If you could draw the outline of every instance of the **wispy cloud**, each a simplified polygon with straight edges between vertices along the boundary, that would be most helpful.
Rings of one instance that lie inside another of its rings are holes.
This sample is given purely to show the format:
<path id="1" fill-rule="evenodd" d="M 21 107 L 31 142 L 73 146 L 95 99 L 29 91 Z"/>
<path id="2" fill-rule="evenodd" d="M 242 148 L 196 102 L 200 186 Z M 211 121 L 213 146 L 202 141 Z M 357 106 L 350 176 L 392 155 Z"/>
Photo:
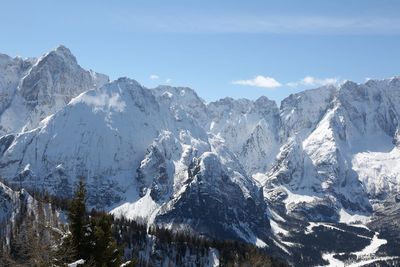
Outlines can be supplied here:
<path id="1" fill-rule="evenodd" d="M 296 82 L 289 82 L 285 85 L 292 87 L 303 86 L 317 86 L 334 85 L 339 83 L 340 81 L 340 79 L 336 77 L 332 78 L 324 78 L 322 79 L 311 76 L 307 76 Z"/>
<path id="2" fill-rule="evenodd" d="M 152 80 L 156 80 L 159 79 L 159 76 L 154 74 L 153 74 L 148 77 Z"/>
<path id="3" fill-rule="evenodd" d="M 241 85 L 258 87 L 270 89 L 276 88 L 281 86 L 281 82 L 280 84 L 278 81 L 271 77 L 259 75 L 252 79 L 242 80 L 237 80 L 232 82 L 232 84 Z"/>
<path id="4" fill-rule="evenodd" d="M 165 81 L 167 83 L 169 83 L 173 80 L 171 78 L 167 78 Z"/>
<path id="5" fill-rule="evenodd" d="M 280 87 L 307 87 L 333 85 L 337 85 L 344 81 L 337 77 L 325 78 L 319 78 L 312 76 L 306 76 L 298 81 L 294 81 L 285 83 L 281 83 L 274 78 L 267 76 L 258 75 L 252 79 L 238 80 L 232 81 L 232 84 L 238 85 L 258 87 L 263 88 L 272 89 Z"/>
<path id="6" fill-rule="evenodd" d="M 120 27 L 123 26 L 128 28 L 133 31 L 158 32 L 183 33 L 264 33 L 297 34 L 302 33 L 309 34 L 400 34 L 400 17 L 395 17 L 351 16 L 346 17 L 332 16 L 309 16 L 289 15 L 273 16 L 269 15 L 259 16 L 235 14 L 225 15 L 195 14 L 156 14 L 152 15 L 148 14 L 125 14 L 123 10 L 113 14 L 111 19 Z"/>

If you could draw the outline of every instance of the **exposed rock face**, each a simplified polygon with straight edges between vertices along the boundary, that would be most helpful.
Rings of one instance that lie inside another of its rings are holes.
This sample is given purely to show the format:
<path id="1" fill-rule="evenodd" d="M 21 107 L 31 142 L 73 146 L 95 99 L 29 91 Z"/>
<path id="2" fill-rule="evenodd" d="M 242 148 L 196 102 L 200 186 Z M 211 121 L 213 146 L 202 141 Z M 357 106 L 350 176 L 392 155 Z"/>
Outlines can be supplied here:
<path id="1" fill-rule="evenodd" d="M 279 116 L 279 111 L 274 101 L 269 100 L 265 97 L 261 97 L 255 101 L 244 99 L 235 100 L 230 98 L 222 99 L 216 102 L 213 102 L 208 105 L 211 121 L 209 130 L 211 133 L 224 139 L 226 145 L 238 158 L 249 175 L 259 172 L 264 172 L 270 168 L 279 149 L 279 130 L 280 125 Z"/>
<path id="2" fill-rule="evenodd" d="M 231 173 L 223 167 L 217 155 L 211 152 L 206 152 L 198 159 L 194 160 L 189 169 L 189 176 L 185 186 L 185 190 L 181 195 L 181 197 L 172 201 L 173 208 L 164 210 L 162 208 L 160 213 L 157 217 L 156 222 L 177 225 L 187 225 L 192 229 L 202 234 L 210 236 L 216 236 L 222 239 L 229 239 L 234 237 L 255 242 L 257 238 L 268 240 L 269 232 L 269 224 L 266 215 L 266 205 L 263 199 L 262 192 L 255 187 L 251 188 L 245 188 L 253 191 L 242 192 L 243 190 L 239 185 L 235 183 L 235 179 L 247 179 L 239 174 Z"/>
<path id="3" fill-rule="evenodd" d="M 284 140 L 292 136 L 305 136 L 311 132 L 322 118 L 331 104 L 338 91 L 337 87 L 331 86 L 327 86 L 319 88 L 305 91 L 295 94 L 290 95 L 282 101 L 280 109 L 280 115 L 282 122 L 281 138 Z"/>

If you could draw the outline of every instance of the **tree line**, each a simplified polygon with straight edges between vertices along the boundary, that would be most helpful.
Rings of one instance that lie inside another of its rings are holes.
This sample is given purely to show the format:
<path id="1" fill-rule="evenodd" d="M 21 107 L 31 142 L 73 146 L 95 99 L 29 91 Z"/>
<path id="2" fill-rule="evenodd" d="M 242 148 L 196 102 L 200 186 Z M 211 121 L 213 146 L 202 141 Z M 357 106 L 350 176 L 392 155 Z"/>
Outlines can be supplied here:
<path id="1" fill-rule="evenodd" d="M 111 215 L 101 211 L 92 210 L 88 211 L 86 207 L 86 197 L 87 193 L 82 179 L 78 184 L 71 200 L 60 199 L 43 192 L 30 192 L 35 198 L 37 204 L 33 210 L 29 210 L 27 201 L 20 201 L 19 213 L 11 224 L 3 222 L 0 229 L 9 229 L 8 233 L 0 231 L 0 266 L 65 266 L 78 260 L 84 260 L 84 266 L 114 267 L 126 262 L 125 267 L 138 266 L 149 267 L 164 264 L 171 266 L 203 266 L 209 264 L 211 251 L 217 251 L 220 266 L 286 266 L 285 264 L 265 254 L 265 252 L 255 246 L 237 241 L 221 240 L 215 240 L 200 236 L 188 231 L 174 231 L 155 225 L 148 226 L 144 221 L 121 218 L 115 218 Z M 60 215 L 65 215 L 68 224 L 60 223 Z"/>

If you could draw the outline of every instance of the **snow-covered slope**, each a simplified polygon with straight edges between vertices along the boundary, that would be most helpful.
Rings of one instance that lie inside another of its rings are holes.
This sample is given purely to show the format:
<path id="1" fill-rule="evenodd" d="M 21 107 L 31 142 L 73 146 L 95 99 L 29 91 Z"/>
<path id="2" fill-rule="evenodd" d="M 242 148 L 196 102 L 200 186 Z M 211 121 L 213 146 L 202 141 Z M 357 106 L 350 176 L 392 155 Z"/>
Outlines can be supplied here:
<path id="1" fill-rule="evenodd" d="M 280 115 L 282 121 L 281 138 L 285 141 L 292 136 L 298 136 L 302 139 L 313 130 L 326 112 L 330 105 L 338 90 L 335 86 L 331 85 L 290 95 L 281 102 Z"/>
<path id="2" fill-rule="evenodd" d="M 89 189 L 95 196 L 98 192 L 102 200 L 99 204 L 96 200 L 92 200 L 102 206 L 104 202 L 110 204 L 112 199 L 116 197 L 114 191 L 118 192 L 122 188 L 126 189 L 129 183 L 119 176 L 128 171 L 133 176 L 139 162 L 147 147 L 157 135 L 159 126 L 164 123 L 159 116 L 160 108 L 151 92 L 133 81 L 125 79 L 121 79 L 116 82 L 108 85 L 98 90 L 91 90 L 73 99 L 64 109 L 42 122 L 43 126 L 31 131 L 19 135 L 3 156 L 2 161 L 4 166 L 2 174 L 9 177 L 19 173 L 19 177 L 31 186 L 41 185 L 57 194 L 70 194 L 73 181 L 78 177 L 87 177 L 89 184 L 96 188 Z M 115 183 L 117 185 L 106 196 L 97 191 L 102 190 Z M 147 122 L 153 121 L 154 125 Z"/>

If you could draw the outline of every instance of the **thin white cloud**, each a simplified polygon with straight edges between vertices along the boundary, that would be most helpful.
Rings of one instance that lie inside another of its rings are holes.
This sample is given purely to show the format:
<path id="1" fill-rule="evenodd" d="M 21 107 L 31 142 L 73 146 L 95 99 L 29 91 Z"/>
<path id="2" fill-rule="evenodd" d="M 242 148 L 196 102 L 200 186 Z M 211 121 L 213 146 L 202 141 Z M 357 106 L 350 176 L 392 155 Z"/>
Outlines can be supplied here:
<path id="1" fill-rule="evenodd" d="M 232 82 L 232 84 L 241 85 L 258 87 L 270 89 L 276 88 L 281 86 L 281 82 L 280 84 L 278 81 L 271 77 L 259 75 L 252 79 L 244 80 L 237 80 Z"/>
<path id="2" fill-rule="evenodd" d="M 151 74 L 149 78 L 152 80 L 156 80 L 159 79 L 159 76 L 154 74 L 152 74 L 152 76 Z"/>
<path id="3" fill-rule="evenodd" d="M 171 78 L 167 78 L 165 81 L 167 83 L 169 83 L 173 80 Z"/>
<path id="4" fill-rule="evenodd" d="M 232 14 L 223 16 L 197 13 L 165 14 L 137 14 L 133 17 L 132 14 L 125 14 L 126 11 L 119 11 L 113 13 L 111 18 L 118 27 L 125 27 L 133 31 L 181 33 L 267 33 L 290 34 L 371 34 L 400 34 L 400 18 L 392 16 L 385 17 L 381 16 L 318 16 L 284 15 L 279 16 L 273 15 L 267 15 L 261 16 Z"/>
<path id="5" fill-rule="evenodd" d="M 307 76 L 296 82 L 290 82 L 285 85 L 292 87 L 301 86 L 317 86 L 334 85 L 339 83 L 340 82 L 339 78 L 333 77 L 335 78 L 324 78 L 322 79 L 311 76 Z"/>

